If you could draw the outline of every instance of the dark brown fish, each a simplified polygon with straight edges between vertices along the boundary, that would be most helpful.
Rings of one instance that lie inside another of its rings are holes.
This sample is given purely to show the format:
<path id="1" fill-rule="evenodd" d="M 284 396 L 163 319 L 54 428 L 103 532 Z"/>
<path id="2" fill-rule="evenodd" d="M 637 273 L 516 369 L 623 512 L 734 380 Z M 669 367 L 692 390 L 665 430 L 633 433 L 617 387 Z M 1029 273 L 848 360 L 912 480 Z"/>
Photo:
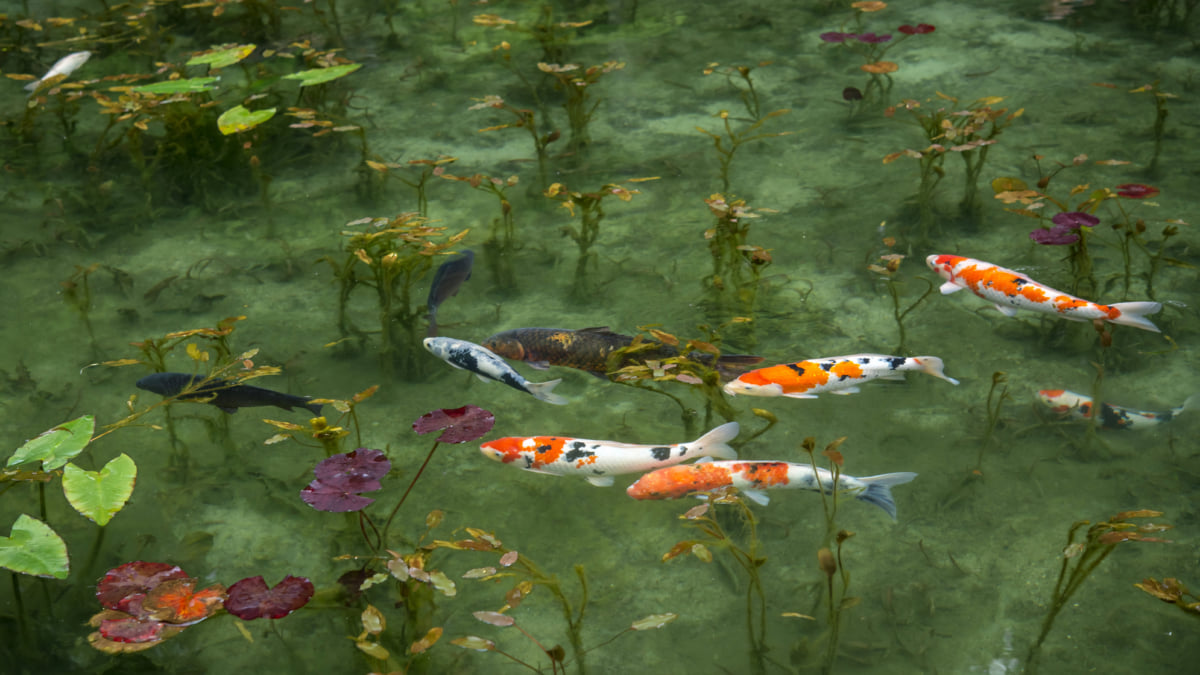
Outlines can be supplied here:
<path id="1" fill-rule="evenodd" d="M 613 352 L 632 345 L 634 337 L 611 332 L 607 327 L 593 327 L 576 330 L 549 328 L 520 328 L 497 333 L 480 343 L 495 354 L 508 359 L 527 361 L 533 368 L 544 369 L 551 365 L 575 368 L 603 377 L 608 371 L 608 359 Z M 652 360 L 676 357 L 680 354 L 675 347 L 647 339 L 645 344 L 656 345 L 627 356 L 616 368 Z M 755 365 L 763 361 L 763 357 L 747 355 L 722 355 L 718 360 L 718 366 L 733 369 Z M 713 355 L 695 351 L 688 354 L 688 358 L 707 365 L 711 364 Z"/>
<path id="2" fill-rule="evenodd" d="M 429 311 L 429 325 L 426 337 L 436 337 L 438 332 L 437 325 L 437 309 L 445 300 L 456 295 L 461 285 L 466 281 L 470 279 L 474 255 L 472 250 L 464 250 L 460 255 L 445 262 L 439 266 L 432 281 L 427 301 L 427 307 Z"/>

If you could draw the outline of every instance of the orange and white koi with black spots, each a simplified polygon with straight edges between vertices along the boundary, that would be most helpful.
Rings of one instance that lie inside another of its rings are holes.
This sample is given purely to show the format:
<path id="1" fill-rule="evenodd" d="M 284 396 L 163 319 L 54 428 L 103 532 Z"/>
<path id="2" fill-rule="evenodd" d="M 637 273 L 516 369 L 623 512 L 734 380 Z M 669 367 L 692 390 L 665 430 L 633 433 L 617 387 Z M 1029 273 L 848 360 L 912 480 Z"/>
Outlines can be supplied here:
<path id="1" fill-rule="evenodd" d="M 640 473 L 701 457 L 715 457 L 723 459 L 736 459 L 737 453 L 728 443 L 739 434 L 739 425 L 733 421 L 715 428 L 694 442 L 669 445 L 646 445 L 554 436 L 508 437 L 490 441 L 481 445 L 481 451 L 488 458 L 534 472 L 555 475 L 583 477 L 594 486 L 612 486 L 614 475 Z"/>
<path id="2" fill-rule="evenodd" d="M 814 398 L 820 393 L 845 395 L 859 392 L 858 384 L 876 379 L 905 380 L 902 371 L 921 371 L 956 385 L 958 380 L 945 376 L 943 360 L 933 356 L 906 357 L 877 354 L 856 354 L 815 359 L 757 369 L 745 373 L 723 386 L 726 394 L 771 397 Z"/>
<path id="3" fill-rule="evenodd" d="M 757 503 L 765 505 L 770 501 L 765 489 L 797 489 L 834 492 L 834 475 L 830 471 L 818 467 L 815 471 L 811 465 L 776 461 L 735 461 L 703 461 L 692 464 L 667 467 L 647 473 L 626 489 L 633 499 L 646 500 L 675 499 L 689 495 L 730 487 L 734 487 Z M 918 474 L 910 472 L 899 472 L 860 478 L 842 474 L 837 477 L 836 492 L 876 505 L 896 520 L 896 507 L 890 487 L 912 481 Z"/>
<path id="4" fill-rule="evenodd" d="M 994 304 L 997 310 L 1009 317 L 1015 316 L 1019 309 L 1057 315 L 1068 320 L 1081 321 L 1101 320 L 1115 324 L 1130 326 L 1153 332 L 1161 332 L 1145 315 L 1157 313 L 1163 308 L 1160 302 L 1127 302 L 1104 305 L 1079 298 L 1041 284 L 1018 272 L 990 263 L 960 256 L 935 254 L 927 257 L 927 265 L 947 281 L 939 289 L 944 296 L 967 288 L 978 296 Z"/>
<path id="5" fill-rule="evenodd" d="M 1096 422 L 1101 429 L 1139 430 L 1151 428 L 1174 419 L 1184 412 L 1196 409 L 1200 404 L 1200 394 L 1189 397 L 1182 405 L 1163 412 L 1155 412 L 1132 409 L 1101 402 Z M 1039 390 L 1038 400 L 1062 417 L 1077 420 L 1086 420 L 1096 414 L 1094 402 L 1091 397 L 1066 390 Z"/>

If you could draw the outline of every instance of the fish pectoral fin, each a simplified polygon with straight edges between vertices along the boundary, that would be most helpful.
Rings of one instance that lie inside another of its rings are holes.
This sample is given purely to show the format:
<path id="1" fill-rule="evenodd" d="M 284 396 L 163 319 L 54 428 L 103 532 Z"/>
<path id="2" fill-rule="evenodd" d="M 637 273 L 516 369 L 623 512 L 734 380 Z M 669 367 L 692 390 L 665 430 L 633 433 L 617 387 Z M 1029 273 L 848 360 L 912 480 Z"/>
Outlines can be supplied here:
<path id="1" fill-rule="evenodd" d="M 488 382 L 492 381 L 492 378 L 487 377 L 481 374 L 475 374 L 475 375 L 479 380 L 484 382 Z"/>
<path id="2" fill-rule="evenodd" d="M 527 364 L 532 368 L 539 370 L 549 370 L 549 363 L 543 360 L 541 361 L 527 361 Z"/>
<path id="3" fill-rule="evenodd" d="M 228 414 L 233 414 L 238 411 L 238 407 L 224 407 L 218 406 L 221 410 Z"/>
<path id="4" fill-rule="evenodd" d="M 613 485 L 614 481 L 613 476 L 589 476 L 585 479 L 592 485 L 600 487 L 609 487 Z"/>
<path id="5" fill-rule="evenodd" d="M 837 395 L 848 395 L 858 393 L 861 391 L 857 386 L 851 386 L 851 387 L 830 391 L 829 393 Z M 904 379 L 902 376 L 900 379 Z"/>
<path id="6" fill-rule="evenodd" d="M 764 490 L 750 488 L 740 488 L 741 492 L 748 498 L 759 505 L 766 506 L 769 502 L 769 497 Z"/>
<path id="7" fill-rule="evenodd" d="M 1018 311 L 1016 308 L 1009 306 L 1000 304 L 996 304 L 995 307 L 999 312 L 1008 317 L 1013 317 L 1017 315 Z"/>
<path id="8" fill-rule="evenodd" d="M 946 295 L 954 293 L 963 290 L 964 286 L 959 285 L 951 281 L 947 281 L 939 287 L 941 294 Z"/>
<path id="9" fill-rule="evenodd" d="M 814 394 L 801 393 L 797 392 L 798 393 L 784 393 L 780 395 L 790 398 L 805 399 L 815 399 L 819 397 Z"/>

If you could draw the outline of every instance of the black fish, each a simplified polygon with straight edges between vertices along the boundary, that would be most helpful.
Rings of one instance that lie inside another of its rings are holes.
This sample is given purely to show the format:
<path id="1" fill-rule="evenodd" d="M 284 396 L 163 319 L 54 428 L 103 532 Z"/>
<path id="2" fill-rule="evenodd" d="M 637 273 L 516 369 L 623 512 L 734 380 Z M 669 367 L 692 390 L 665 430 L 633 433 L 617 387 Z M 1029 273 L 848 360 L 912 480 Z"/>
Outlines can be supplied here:
<path id="1" fill-rule="evenodd" d="M 205 401 L 228 413 L 235 413 L 240 407 L 273 406 L 290 411 L 296 406 L 306 408 L 315 416 L 321 415 L 322 404 L 308 402 L 312 397 L 297 396 L 248 385 L 233 384 L 221 379 L 212 379 L 195 390 L 179 398 L 183 400 L 192 399 L 212 399 Z M 174 396 L 192 384 L 202 382 L 206 376 L 169 372 L 147 375 L 136 382 L 136 387 L 165 396 Z"/>
<path id="2" fill-rule="evenodd" d="M 456 295 L 461 285 L 470 278 L 474 255 L 472 250 L 464 250 L 460 256 L 451 259 L 440 265 L 436 272 L 430 288 L 427 304 L 429 312 L 429 327 L 427 337 L 437 337 L 437 325 L 436 318 L 437 310 L 441 303 L 450 297 Z"/>

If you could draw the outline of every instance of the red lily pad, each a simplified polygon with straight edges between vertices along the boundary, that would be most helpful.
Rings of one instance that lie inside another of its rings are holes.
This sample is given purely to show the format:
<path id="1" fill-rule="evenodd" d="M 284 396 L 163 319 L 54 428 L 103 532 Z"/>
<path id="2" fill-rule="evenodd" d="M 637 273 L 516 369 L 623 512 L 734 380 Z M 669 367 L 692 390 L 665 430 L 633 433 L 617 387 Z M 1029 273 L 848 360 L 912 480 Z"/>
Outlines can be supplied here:
<path id="1" fill-rule="evenodd" d="M 268 589 L 262 575 L 240 580 L 231 586 L 224 604 L 226 611 L 243 620 L 252 620 L 265 617 L 273 619 L 282 618 L 307 604 L 315 590 L 313 585 L 309 579 L 289 575 L 272 588 Z"/>
<path id="2" fill-rule="evenodd" d="M 97 585 L 96 597 L 103 606 L 110 609 L 134 613 L 128 605 L 132 595 L 142 597 L 148 592 L 168 580 L 186 578 L 186 573 L 179 567 L 165 563 L 134 561 L 109 570 Z"/>
<path id="3" fill-rule="evenodd" d="M 99 627 L 99 633 L 105 638 L 114 642 L 127 643 L 139 643 L 160 641 L 162 637 L 162 631 L 165 623 L 151 619 L 141 619 L 133 617 L 125 617 L 102 620 Z"/>
<path id="4" fill-rule="evenodd" d="M 206 619 L 218 610 L 226 597 L 225 587 L 219 583 L 199 591 L 194 590 L 197 580 L 192 578 L 168 580 L 150 591 L 142 602 L 142 606 L 153 618 L 166 623 L 181 625 L 190 625 Z"/>
<path id="5" fill-rule="evenodd" d="M 344 512 L 360 510 L 373 502 L 373 498 L 364 497 L 356 493 L 379 490 L 382 484 L 377 480 L 390 470 L 390 462 L 380 450 L 361 448 L 353 452 L 335 455 L 320 462 L 313 471 L 317 478 L 301 490 L 301 498 L 315 509 L 331 512 Z"/>
<path id="6" fill-rule="evenodd" d="M 454 443 L 466 443 L 477 439 L 488 433 L 494 427 L 495 417 L 490 411 L 471 405 L 455 409 L 440 409 L 427 413 L 416 420 L 412 425 L 415 432 L 421 434 L 444 430 L 442 434 L 437 438 L 437 442 Z"/>

